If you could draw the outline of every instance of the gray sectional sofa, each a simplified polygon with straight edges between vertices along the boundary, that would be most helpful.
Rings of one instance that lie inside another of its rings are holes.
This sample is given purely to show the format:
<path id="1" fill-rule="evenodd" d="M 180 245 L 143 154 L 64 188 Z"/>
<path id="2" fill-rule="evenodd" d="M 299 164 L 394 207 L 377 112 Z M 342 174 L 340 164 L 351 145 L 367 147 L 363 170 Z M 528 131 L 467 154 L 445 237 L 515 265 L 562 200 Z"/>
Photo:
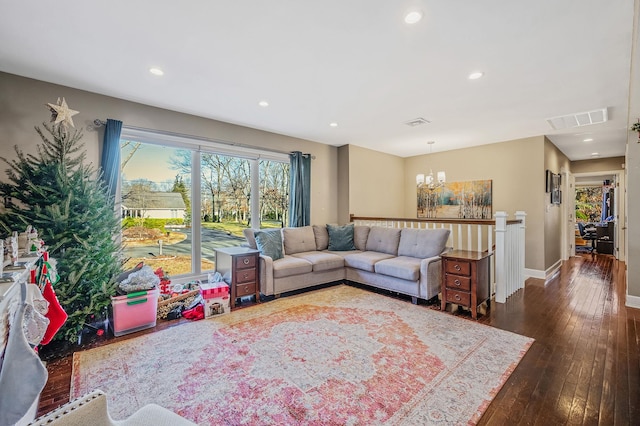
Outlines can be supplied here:
<path id="1" fill-rule="evenodd" d="M 284 228 L 280 230 L 244 230 L 248 246 L 261 249 L 260 264 L 260 290 L 263 295 L 275 295 L 316 285 L 345 280 L 392 291 L 411 296 L 414 304 L 419 299 L 431 299 L 439 294 L 441 279 L 441 260 L 439 255 L 445 251 L 450 231 L 446 229 L 421 229 L 357 226 L 351 225 L 340 227 L 315 225 L 296 228 Z M 267 235 L 271 240 L 271 244 L 277 246 L 281 240 L 281 251 L 270 248 L 265 242 Z M 349 234 L 353 240 L 349 245 Z"/>

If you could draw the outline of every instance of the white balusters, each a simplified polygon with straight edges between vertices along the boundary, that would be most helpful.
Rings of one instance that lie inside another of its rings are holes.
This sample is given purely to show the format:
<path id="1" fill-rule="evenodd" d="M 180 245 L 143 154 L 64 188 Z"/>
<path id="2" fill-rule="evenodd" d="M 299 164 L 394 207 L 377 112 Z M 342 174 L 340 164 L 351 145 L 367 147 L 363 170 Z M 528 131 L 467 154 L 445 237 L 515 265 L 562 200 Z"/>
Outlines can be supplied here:
<path id="1" fill-rule="evenodd" d="M 465 220 L 443 219 L 436 219 L 432 221 L 425 219 L 414 220 L 410 219 L 372 219 L 364 218 L 354 219 L 354 224 L 373 226 L 426 229 L 450 229 L 450 234 L 447 246 L 456 249 L 485 251 L 493 254 L 490 261 L 492 284 L 492 290 L 495 294 L 495 301 L 499 303 L 505 303 L 507 298 L 520 289 L 524 288 L 525 246 L 525 223 L 526 213 L 521 211 L 515 213 L 516 222 L 508 223 L 508 213 L 500 211 L 495 213 L 495 221 L 489 221 L 472 224 Z"/>

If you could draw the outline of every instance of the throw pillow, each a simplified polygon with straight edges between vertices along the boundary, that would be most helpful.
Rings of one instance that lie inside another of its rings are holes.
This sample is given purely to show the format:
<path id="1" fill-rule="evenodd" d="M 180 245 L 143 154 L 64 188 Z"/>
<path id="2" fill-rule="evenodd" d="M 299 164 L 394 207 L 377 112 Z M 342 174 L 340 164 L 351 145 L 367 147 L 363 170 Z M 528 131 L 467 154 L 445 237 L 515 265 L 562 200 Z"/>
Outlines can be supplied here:
<path id="1" fill-rule="evenodd" d="M 255 238 L 255 233 L 254 229 L 248 228 L 247 228 L 243 230 L 243 233 L 247 241 L 246 244 L 247 242 L 248 247 L 252 248 L 253 249 L 257 249 Z"/>
<path id="2" fill-rule="evenodd" d="M 329 237 L 328 251 L 344 251 L 355 250 L 354 239 L 354 225 L 350 224 L 341 226 L 326 224 Z"/>
<path id="3" fill-rule="evenodd" d="M 263 230 L 255 232 L 255 237 L 257 249 L 260 250 L 263 255 L 271 257 L 275 261 L 283 257 L 281 230 L 279 229 L 275 229 L 273 230 Z"/>
<path id="4" fill-rule="evenodd" d="M 354 226 L 354 244 L 357 250 L 366 251 L 366 245 L 368 237 L 370 230 L 369 226 L 357 225 L 359 226 Z"/>
<path id="5" fill-rule="evenodd" d="M 328 232 L 326 226 L 313 225 L 313 230 L 315 238 L 316 246 L 316 250 L 327 250 L 329 242 L 329 237 Z"/>

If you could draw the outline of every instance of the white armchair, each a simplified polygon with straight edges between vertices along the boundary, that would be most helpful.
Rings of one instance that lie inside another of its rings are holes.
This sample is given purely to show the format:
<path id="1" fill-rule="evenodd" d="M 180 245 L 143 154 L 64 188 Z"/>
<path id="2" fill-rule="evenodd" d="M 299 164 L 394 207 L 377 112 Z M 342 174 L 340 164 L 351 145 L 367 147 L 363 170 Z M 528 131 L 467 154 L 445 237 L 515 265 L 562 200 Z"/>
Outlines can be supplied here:
<path id="1" fill-rule="evenodd" d="M 121 421 L 113 420 L 108 413 L 107 400 L 106 394 L 100 390 L 95 390 L 66 404 L 34 420 L 28 425 L 41 426 L 47 425 L 66 426 L 111 426 L 115 425 L 134 426 L 194 426 L 195 424 L 168 410 L 155 404 L 149 404 L 143 407 L 126 419 Z"/>

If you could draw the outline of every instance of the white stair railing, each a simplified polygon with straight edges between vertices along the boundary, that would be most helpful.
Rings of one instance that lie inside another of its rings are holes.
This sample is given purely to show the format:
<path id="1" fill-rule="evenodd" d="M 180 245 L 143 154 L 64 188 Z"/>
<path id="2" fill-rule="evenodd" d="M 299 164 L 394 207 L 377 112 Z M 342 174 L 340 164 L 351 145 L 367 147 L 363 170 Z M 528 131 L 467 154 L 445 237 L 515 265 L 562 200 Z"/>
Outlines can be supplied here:
<path id="1" fill-rule="evenodd" d="M 516 220 L 509 220 L 506 212 L 500 211 L 495 213 L 495 219 L 469 220 L 431 218 L 427 219 L 394 218 L 358 217 L 352 215 L 351 220 L 355 225 L 377 226 L 399 228 L 409 228 L 428 229 L 445 228 L 451 231 L 447 246 L 451 248 L 472 251 L 487 252 L 492 254 L 491 259 L 492 294 L 495 294 L 495 301 L 499 303 L 505 303 L 507 298 L 524 287 L 525 247 L 525 223 L 526 213 L 520 210 L 515 213 Z"/>

